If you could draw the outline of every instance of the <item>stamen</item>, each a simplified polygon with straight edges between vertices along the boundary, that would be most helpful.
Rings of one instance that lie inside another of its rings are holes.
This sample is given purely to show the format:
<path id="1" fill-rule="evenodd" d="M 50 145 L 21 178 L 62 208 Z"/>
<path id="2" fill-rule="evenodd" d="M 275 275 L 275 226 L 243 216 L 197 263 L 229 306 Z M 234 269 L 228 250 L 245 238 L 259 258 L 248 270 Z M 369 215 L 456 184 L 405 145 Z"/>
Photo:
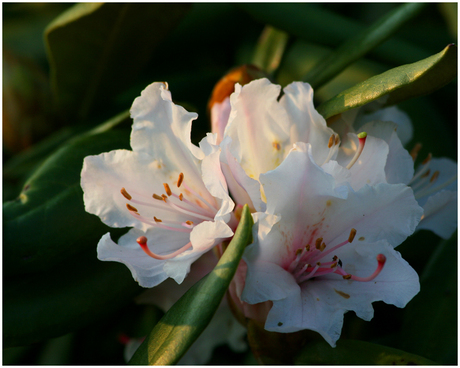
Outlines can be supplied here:
<path id="1" fill-rule="evenodd" d="M 167 203 L 166 198 L 167 200 L 167 196 L 163 194 L 161 196 L 164 202 Z"/>
<path id="2" fill-rule="evenodd" d="M 433 175 L 430 180 L 430 183 L 432 183 L 439 177 L 439 173 L 441 172 L 437 171 L 433 174 Z"/>
<path id="3" fill-rule="evenodd" d="M 357 135 L 359 140 L 359 146 L 355 154 L 355 155 L 350 162 L 346 167 L 347 169 L 351 169 L 352 165 L 353 166 L 360 156 L 364 148 L 367 136 L 367 134 L 366 132 L 362 132 Z"/>
<path id="4" fill-rule="evenodd" d="M 154 221 L 157 222 L 162 222 L 162 220 L 157 218 L 157 217 L 154 216 Z"/>
<path id="5" fill-rule="evenodd" d="M 167 195 L 169 196 L 173 195 L 172 194 L 171 190 L 168 184 L 167 183 L 163 183 L 163 185 L 165 189 Z"/>
<path id="6" fill-rule="evenodd" d="M 179 188 L 180 187 L 182 183 L 184 178 L 184 174 L 182 173 L 180 173 L 179 176 L 177 183 L 177 187 Z"/>
<path id="7" fill-rule="evenodd" d="M 352 243 L 355 237 L 357 232 L 356 229 L 352 228 L 350 232 L 350 234 L 348 240 L 349 243 Z"/>
<path id="8" fill-rule="evenodd" d="M 410 152 L 410 156 L 411 156 L 414 162 L 415 162 L 416 158 L 417 158 L 418 154 L 422 147 L 422 145 L 421 143 L 417 143 Z"/>
<path id="9" fill-rule="evenodd" d="M 127 209 L 130 211 L 134 212 L 138 212 L 138 210 L 136 208 L 129 204 L 126 204 Z"/>
<path id="10" fill-rule="evenodd" d="M 163 197 L 156 194 L 153 194 L 152 196 L 153 198 L 158 200 L 163 201 Z"/>
<path id="11" fill-rule="evenodd" d="M 122 188 L 120 192 L 121 192 L 121 193 L 126 199 L 131 200 L 132 198 L 131 194 L 130 196 L 129 194 L 126 190 L 125 188 Z"/>
<path id="12" fill-rule="evenodd" d="M 432 154 L 430 153 L 429 153 L 422 163 L 422 165 L 424 165 L 428 163 L 432 158 Z"/>
<path id="13" fill-rule="evenodd" d="M 334 142 L 334 135 L 333 133 L 330 137 L 328 144 L 328 148 L 331 148 L 333 146 Z"/>
<path id="14" fill-rule="evenodd" d="M 181 192 L 179 196 L 180 201 L 183 201 L 183 195 Z"/>
<path id="15" fill-rule="evenodd" d="M 185 222 L 187 225 L 191 225 L 189 226 L 193 225 L 193 222 L 191 221 L 187 221 Z"/>
<path id="16" fill-rule="evenodd" d="M 338 134 L 336 134 L 335 137 L 335 145 L 338 145 L 340 142 L 340 138 Z"/>
<path id="17" fill-rule="evenodd" d="M 365 282 L 371 281 L 377 277 L 379 275 L 383 268 L 386 261 L 386 257 L 382 254 L 378 254 L 377 257 L 378 265 L 376 269 L 373 274 L 369 276 L 364 278 L 351 275 L 350 276 L 351 279 L 356 281 Z"/>
<path id="18" fill-rule="evenodd" d="M 322 236 L 321 238 L 317 238 L 316 241 L 315 245 L 316 249 L 320 249 L 321 244 L 323 240 Z"/>
<path id="19" fill-rule="evenodd" d="M 137 242 L 146 254 L 155 259 L 161 260 L 165 260 L 173 258 L 177 255 L 180 254 L 191 247 L 192 246 L 191 242 L 188 243 L 184 246 L 174 252 L 167 255 L 161 256 L 163 255 L 158 255 L 150 251 L 147 245 L 147 238 L 144 236 L 142 236 L 137 239 Z"/>

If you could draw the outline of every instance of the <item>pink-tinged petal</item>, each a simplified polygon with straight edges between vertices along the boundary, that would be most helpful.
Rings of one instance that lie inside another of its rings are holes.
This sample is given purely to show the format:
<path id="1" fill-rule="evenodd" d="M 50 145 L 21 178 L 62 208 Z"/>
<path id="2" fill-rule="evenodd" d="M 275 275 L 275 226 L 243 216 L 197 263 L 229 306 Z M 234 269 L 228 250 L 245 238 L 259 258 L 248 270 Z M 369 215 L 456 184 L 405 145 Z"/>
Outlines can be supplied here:
<path id="1" fill-rule="evenodd" d="M 221 152 L 221 148 L 215 145 L 215 137 L 209 135 L 201 141 L 200 144 L 204 151 L 209 151 L 206 155 L 202 162 L 202 176 L 204 184 L 213 197 L 221 199 L 220 207 L 215 217 L 215 220 L 225 218 L 227 223 L 230 218 L 230 214 L 234 207 L 234 203 L 228 193 L 228 189 L 225 177 L 222 171 L 220 159 Z"/>
<path id="2" fill-rule="evenodd" d="M 266 328 L 272 331 L 283 332 L 292 332 L 307 329 L 319 332 L 332 347 L 340 336 L 343 322 L 343 314 L 350 310 L 355 311 L 358 317 L 367 320 L 372 319 L 373 315 L 372 301 L 381 301 L 402 308 L 419 292 L 420 288 L 418 275 L 387 242 L 381 241 L 376 243 L 357 244 L 343 253 L 340 258 L 344 265 L 344 269 L 353 274 L 366 277 L 372 274 L 376 267 L 376 254 L 384 254 L 386 258 L 385 266 L 376 278 L 368 282 L 345 280 L 339 275 L 332 274 L 317 278 L 313 281 L 307 281 L 301 284 L 301 316 L 294 319 L 291 312 L 298 308 L 299 298 L 296 294 L 283 300 L 275 301 L 267 319 Z"/>
<path id="3" fill-rule="evenodd" d="M 198 162 L 204 156 L 200 149 L 191 143 L 190 134 L 192 121 L 197 118 L 197 114 L 188 112 L 182 107 L 173 103 L 171 99 L 171 94 L 167 89 L 164 83 L 153 83 L 145 88 L 134 101 L 131 110 L 131 116 L 134 120 L 131 136 L 131 144 L 133 151 L 146 153 L 161 163 L 167 170 L 183 172 L 186 178 L 198 189 L 205 192 L 202 182 Z"/>
<path id="4" fill-rule="evenodd" d="M 385 167 L 389 150 L 388 144 L 383 140 L 368 134 L 365 143 L 364 148 L 358 159 L 349 170 L 351 174 L 349 183 L 354 190 L 358 190 L 365 184 L 373 185 L 379 183 L 386 183 Z M 352 160 L 359 146 L 356 134 L 348 134 L 348 144 L 342 144 L 337 157 L 337 161 L 341 166 L 346 167 Z"/>
<path id="5" fill-rule="evenodd" d="M 233 236 L 233 232 L 229 226 L 225 222 L 216 220 L 217 221 L 206 221 L 194 227 L 190 235 L 190 240 L 193 246 L 194 252 L 200 252 L 201 255 L 206 252 L 216 245 L 221 243 L 223 241 L 228 239 Z"/>
<path id="6" fill-rule="evenodd" d="M 352 228 L 357 229 L 357 237 L 372 241 L 386 239 L 395 247 L 413 233 L 424 211 L 418 205 L 410 188 L 402 184 L 394 185 L 383 183 L 373 186 L 366 185 L 356 192 L 346 186 L 337 187 L 333 178 L 314 163 L 310 155 L 304 152 L 293 150 L 278 168 L 260 177 L 267 197 L 267 213 L 279 216 L 283 220 L 273 227 L 279 227 L 279 234 L 273 233 L 276 238 L 273 242 L 279 244 L 277 248 L 289 254 L 308 244 L 313 245 L 316 239 L 322 237 L 328 246 L 346 240 Z M 277 263 L 285 261 L 276 253 Z"/>
<path id="7" fill-rule="evenodd" d="M 457 193 L 449 190 L 443 190 L 428 198 L 428 199 L 423 207 L 424 211 L 424 214 L 420 223 L 417 228 L 418 230 L 423 229 L 430 230 L 439 236 L 445 239 L 450 238 L 457 228 Z"/>
<path id="8" fill-rule="evenodd" d="M 99 242 L 97 247 L 98 259 L 104 261 L 111 261 L 120 262 L 126 265 L 132 273 L 134 280 L 138 282 L 141 287 L 153 287 L 159 284 L 168 278 L 168 275 L 163 271 L 164 261 L 155 260 L 145 255 L 141 248 L 137 245 L 136 240 L 138 235 L 144 233 L 136 229 L 131 229 L 127 234 L 120 238 L 119 245 L 112 241 L 109 233 L 104 235 Z"/>
<path id="9" fill-rule="evenodd" d="M 153 160 L 150 156 L 126 150 L 117 150 L 94 156 L 87 156 L 84 161 L 81 177 L 81 185 L 83 189 L 85 206 L 86 211 L 99 216 L 104 223 L 112 227 L 122 227 L 133 226 L 145 230 L 147 226 L 134 217 L 127 207 L 128 203 L 152 219 L 154 215 L 160 218 L 167 215 L 171 220 L 187 221 L 180 216 L 164 210 L 160 207 L 152 207 L 141 205 L 134 201 L 149 203 L 157 202 L 152 198 L 152 193 L 164 193 L 163 182 L 172 182 L 171 175 L 176 179 L 178 174 L 167 172 L 158 161 Z M 121 192 L 123 187 L 128 194 L 134 198 L 135 201 L 127 199 Z"/>
<path id="10" fill-rule="evenodd" d="M 313 157 L 316 163 L 320 165 L 326 160 L 329 152 L 328 143 L 331 136 L 335 132 L 330 128 L 328 128 L 325 120 L 315 109 L 313 103 L 313 89 L 308 83 L 294 82 L 284 88 L 284 94 L 280 100 L 280 105 L 284 107 L 288 115 L 291 128 L 290 133 L 290 143 L 302 142 L 311 143 L 313 150 Z"/>
<path id="11" fill-rule="evenodd" d="M 287 113 L 278 102 L 280 91 L 280 86 L 271 84 L 267 79 L 258 79 L 242 87 L 238 83 L 235 87 L 235 91 L 230 98 L 232 109 L 227 127 L 224 134 L 231 137 L 232 152 L 236 154 L 236 158 L 246 173 L 252 178 L 258 180 L 260 174 L 276 168 L 283 159 L 285 145 L 289 143 L 289 126 Z"/>
<path id="12" fill-rule="evenodd" d="M 224 136 L 224 132 L 227 125 L 230 114 L 231 108 L 230 101 L 230 97 L 226 97 L 222 102 L 218 103 L 214 103 L 211 109 L 211 121 L 212 133 L 217 133 L 217 145 L 221 142 Z"/>
<path id="13" fill-rule="evenodd" d="M 365 131 L 369 136 L 373 136 L 384 140 L 389 146 L 389 152 L 387 158 L 385 167 L 386 179 L 388 183 L 395 184 L 400 183 L 407 184 L 412 178 L 414 174 L 414 167 L 413 160 L 408 151 L 404 149 L 397 134 L 397 124 L 390 122 L 378 121 L 374 121 L 363 125 L 358 131 Z"/>
<path id="14" fill-rule="evenodd" d="M 230 150 L 231 141 L 231 137 L 226 137 L 221 144 L 222 150 L 221 158 L 222 170 L 224 174 L 230 191 L 236 203 L 242 205 L 247 204 L 252 210 L 261 211 L 265 211 L 265 203 L 262 199 L 261 186 L 257 180 L 249 177 Z"/>
<path id="15" fill-rule="evenodd" d="M 415 196 L 420 206 L 424 207 L 429 198 L 436 193 L 443 190 L 457 191 L 458 180 L 457 163 L 449 158 L 434 158 L 429 161 L 428 168 L 430 171 L 428 176 L 424 178 L 420 177 L 416 180 L 411 182 L 410 184 L 414 191 Z M 419 168 L 417 168 L 416 177 Z"/>
<path id="16" fill-rule="evenodd" d="M 362 114 L 359 118 L 355 126 L 357 130 L 362 126 L 367 123 L 373 121 L 394 122 L 397 126 L 397 134 L 402 144 L 405 145 L 411 141 L 413 134 L 413 129 L 411 121 L 409 117 L 406 113 L 395 106 L 391 106 L 383 109 L 379 109 L 374 112 L 366 114 Z"/>

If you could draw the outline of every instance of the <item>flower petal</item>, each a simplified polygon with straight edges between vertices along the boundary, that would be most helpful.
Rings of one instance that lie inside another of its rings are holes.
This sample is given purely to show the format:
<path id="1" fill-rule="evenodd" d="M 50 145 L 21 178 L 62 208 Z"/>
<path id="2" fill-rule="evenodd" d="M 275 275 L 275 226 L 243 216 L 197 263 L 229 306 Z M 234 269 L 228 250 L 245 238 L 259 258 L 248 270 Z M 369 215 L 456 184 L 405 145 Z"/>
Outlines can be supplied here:
<path id="1" fill-rule="evenodd" d="M 224 135 L 231 137 L 232 152 L 236 154 L 236 158 L 246 173 L 252 178 L 258 180 L 260 174 L 273 169 L 282 161 L 284 154 L 283 148 L 289 143 L 289 134 L 288 117 L 286 112 L 277 100 L 280 93 L 280 86 L 272 84 L 266 78 L 253 81 L 242 87 L 236 83 L 235 91 L 230 98 L 232 109 L 227 127 Z"/>
<path id="2" fill-rule="evenodd" d="M 135 196 L 145 202 L 154 202 L 151 195 L 156 192 L 160 194 L 165 190 L 162 183 L 170 180 L 169 173 L 156 161 L 147 155 L 125 150 L 116 150 L 95 156 L 87 156 L 84 161 L 81 177 L 81 183 L 84 193 L 85 210 L 100 217 L 105 224 L 112 227 L 123 227 L 132 226 L 146 230 L 147 226 L 131 215 L 126 206 L 130 201 L 121 194 L 120 190 L 124 187 L 128 194 Z M 167 215 L 169 219 L 176 220 L 174 214 L 171 219 L 171 212 L 166 213 L 161 209 L 155 209 L 131 203 L 140 210 L 147 211 L 148 218 L 153 218 L 154 213 L 158 218 Z M 180 222 L 181 217 L 177 218 Z"/>
<path id="3" fill-rule="evenodd" d="M 316 163 L 320 165 L 326 160 L 329 152 L 328 143 L 331 136 L 335 132 L 330 128 L 328 128 L 325 120 L 315 109 L 313 103 L 313 89 L 308 83 L 294 82 L 283 89 L 284 93 L 280 100 L 280 105 L 284 107 L 288 115 L 290 123 L 290 141 L 291 145 L 297 142 L 301 142 L 310 143 L 313 148 L 313 157 Z"/>
<path id="4" fill-rule="evenodd" d="M 171 99 L 171 94 L 166 88 L 165 83 L 153 83 L 145 88 L 134 101 L 131 110 L 131 116 L 134 120 L 131 137 L 131 144 L 133 151 L 146 153 L 157 160 L 169 171 L 183 172 L 186 178 L 194 184 L 197 189 L 204 191 L 197 159 L 202 159 L 204 155 L 199 148 L 191 143 L 190 136 L 192 121 L 197 118 L 197 114 L 188 112 L 182 107 L 173 103 Z"/>
<path id="5" fill-rule="evenodd" d="M 431 230 L 439 236 L 445 239 L 450 238 L 457 228 L 457 193 L 449 190 L 443 190 L 428 198 L 428 199 L 423 207 L 424 211 L 424 215 L 417 229 L 424 229 Z"/>
<path id="6" fill-rule="evenodd" d="M 400 183 L 407 184 L 412 178 L 414 174 L 414 165 L 413 160 L 408 151 L 404 149 L 397 133 L 397 125 L 391 122 L 377 121 L 372 121 L 362 126 L 359 131 L 365 131 L 370 135 L 384 140 L 389 146 L 389 150 L 385 166 L 386 180 L 388 183 L 395 184 Z"/>

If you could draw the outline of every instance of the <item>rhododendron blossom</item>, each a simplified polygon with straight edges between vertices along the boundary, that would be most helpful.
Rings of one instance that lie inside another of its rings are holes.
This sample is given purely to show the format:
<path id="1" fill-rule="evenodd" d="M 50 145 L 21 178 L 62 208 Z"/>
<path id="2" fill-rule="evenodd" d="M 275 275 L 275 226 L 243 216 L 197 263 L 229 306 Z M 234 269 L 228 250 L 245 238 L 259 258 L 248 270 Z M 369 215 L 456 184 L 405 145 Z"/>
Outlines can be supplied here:
<path id="1" fill-rule="evenodd" d="M 131 114 L 133 121 L 131 140 L 132 150 L 117 150 L 85 158 L 81 178 L 86 211 L 99 216 L 104 223 L 112 227 L 133 227 L 129 232 L 121 237 L 117 244 L 111 240 L 109 232 L 104 235 L 98 245 L 98 258 L 107 261 L 115 261 L 125 263 L 141 286 L 152 287 L 170 277 L 181 283 L 189 271 L 191 263 L 218 243 L 232 236 L 236 221 L 232 212 L 234 205 L 228 194 L 227 186 L 219 164 L 220 149 L 215 144 L 215 136 L 209 135 L 200 142 L 200 148 L 190 142 L 191 122 L 198 116 L 174 104 L 171 99 L 171 95 L 164 83 L 153 83 L 147 87 L 132 105 Z"/>
<path id="2" fill-rule="evenodd" d="M 268 331 L 291 332 L 307 329 L 318 331 L 332 347 L 340 336 L 344 313 L 352 309 L 361 319 L 370 320 L 373 315 L 372 302 L 380 300 L 403 308 L 419 291 L 419 280 L 415 271 L 405 262 L 394 248 L 412 234 L 421 218 L 423 211 L 418 205 L 410 188 L 403 184 L 388 184 L 364 185 L 356 191 L 347 183 L 341 184 L 315 162 L 313 146 L 309 144 L 300 144 L 295 146 L 281 164 L 275 170 L 259 175 L 267 201 L 267 211 L 254 214 L 256 222 L 253 233 L 254 243 L 247 248 L 243 257 L 247 265 L 247 274 L 241 300 L 251 304 L 273 302 L 264 326 Z"/>

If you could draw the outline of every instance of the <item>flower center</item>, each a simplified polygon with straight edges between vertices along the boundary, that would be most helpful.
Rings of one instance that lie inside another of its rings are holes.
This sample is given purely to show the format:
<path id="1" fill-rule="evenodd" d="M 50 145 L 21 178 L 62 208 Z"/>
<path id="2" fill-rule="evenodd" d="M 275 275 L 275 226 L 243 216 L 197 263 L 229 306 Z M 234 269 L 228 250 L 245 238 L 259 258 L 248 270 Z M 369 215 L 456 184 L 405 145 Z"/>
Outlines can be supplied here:
<path id="1" fill-rule="evenodd" d="M 377 254 L 377 260 L 378 264 L 376 269 L 369 277 L 359 277 L 348 273 L 343 270 L 341 260 L 335 255 L 328 260 L 327 256 L 341 247 L 352 242 L 356 234 L 356 230 L 352 229 L 347 240 L 328 249 L 322 238 L 317 238 L 314 247 L 309 244 L 302 248 L 297 249 L 294 259 L 289 266 L 288 270 L 294 277 L 299 284 L 312 278 L 322 276 L 333 273 L 340 275 L 345 279 L 349 279 L 357 281 L 365 282 L 373 280 L 382 270 L 386 261 L 386 257 L 382 254 Z"/>

